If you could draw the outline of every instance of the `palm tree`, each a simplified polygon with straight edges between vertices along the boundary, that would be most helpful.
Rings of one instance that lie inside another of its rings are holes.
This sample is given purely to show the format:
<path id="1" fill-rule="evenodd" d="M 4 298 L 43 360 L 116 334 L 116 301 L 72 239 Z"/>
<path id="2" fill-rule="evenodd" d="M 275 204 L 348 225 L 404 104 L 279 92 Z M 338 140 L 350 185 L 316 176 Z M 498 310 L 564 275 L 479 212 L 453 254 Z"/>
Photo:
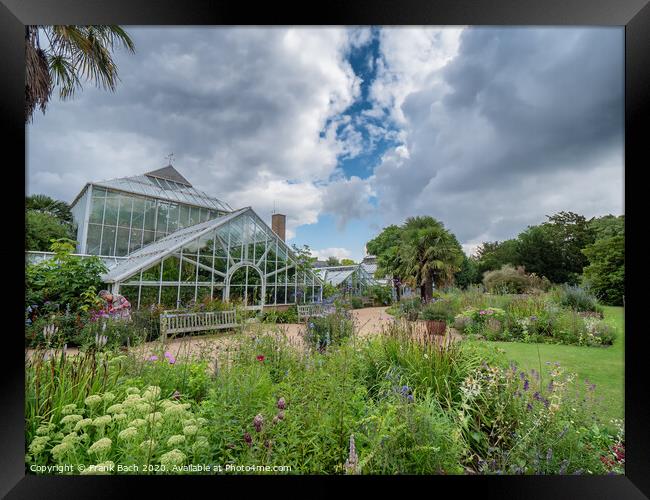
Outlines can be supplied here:
<path id="1" fill-rule="evenodd" d="M 460 267 L 462 260 L 462 249 L 455 236 L 445 229 L 443 224 L 432 217 L 409 217 L 403 226 L 403 236 L 399 251 L 401 266 L 401 272 L 403 276 L 413 277 L 420 288 L 421 297 L 427 302 L 431 300 L 434 282 L 437 286 L 447 282 Z"/>
<path id="2" fill-rule="evenodd" d="M 55 25 L 53 26 L 25 26 L 26 56 L 25 117 L 26 123 L 32 119 L 34 110 L 38 107 L 44 112 L 55 85 L 60 87 L 59 94 L 62 99 L 72 98 L 77 90 L 82 88 L 81 79 L 93 81 L 98 87 L 114 91 L 118 80 L 118 72 L 111 53 L 117 43 L 133 53 L 134 45 L 128 34 L 121 27 L 114 25 L 102 26 Z M 39 35 L 44 35 L 47 40 L 47 47 L 41 47 Z"/>
<path id="3" fill-rule="evenodd" d="M 69 204 L 63 201 L 54 199 L 46 195 L 40 194 L 28 196 L 25 199 L 25 206 L 26 210 L 33 210 L 49 214 L 55 216 L 63 222 L 70 223 L 72 222 L 72 216 Z"/>

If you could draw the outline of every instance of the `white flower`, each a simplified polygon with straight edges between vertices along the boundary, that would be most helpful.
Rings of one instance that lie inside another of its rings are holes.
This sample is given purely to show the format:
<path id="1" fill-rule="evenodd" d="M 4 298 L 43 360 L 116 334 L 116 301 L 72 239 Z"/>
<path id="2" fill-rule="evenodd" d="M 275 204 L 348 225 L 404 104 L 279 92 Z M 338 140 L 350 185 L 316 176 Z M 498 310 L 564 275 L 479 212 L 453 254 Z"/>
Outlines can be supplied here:
<path id="1" fill-rule="evenodd" d="M 77 422 L 74 429 L 76 431 L 78 431 L 92 424 L 93 420 L 94 419 L 88 418 L 87 418 Z"/>
<path id="2" fill-rule="evenodd" d="M 123 430 L 118 434 L 118 438 L 121 440 L 127 441 L 137 436 L 138 432 L 138 430 L 134 427 L 127 427 L 127 428 Z"/>
<path id="3" fill-rule="evenodd" d="M 90 395 L 92 396 L 88 396 L 85 400 L 85 404 L 91 407 L 93 407 L 97 405 L 102 402 L 102 397 L 98 395 Z"/>
<path id="4" fill-rule="evenodd" d="M 76 404 L 72 403 L 74 404 L 69 404 L 62 407 L 61 412 L 64 415 L 68 415 L 77 412 L 77 408 Z"/>
<path id="5" fill-rule="evenodd" d="M 93 420 L 93 424 L 97 427 L 103 427 L 107 425 L 111 422 L 112 419 L 110 415 L 105 415 L 98 417 Z"/>
<path id="6" fill-rule="evenodd" d="M 61 461 L 65 456 L 66 454 L 70 452 L 74 449 L 74 445 L 69 441 L 63 441 L 63 442 L 53 447 L 51 451 L 52 455 L 57 462 Z"/>
<path id="7" fill-rule="evenodd" d="M 187 436 L 191 436 L 196 434 L 198 431 L 198 427 L 194 425 L 188 425 L 190 426 L 185 426 L 183 429 L 183 433 Z"/>
<path id="8" fill-rule="evenodd" d="M 144 441 L 140 444 L 140 448 L 144 450 L 145 451 L 152 450 L 152 451 L 156 448 L 156 443 L 153 439 L 149 439 Z"/>
<path id="9" fill-rule="evenodd" d="M 42 453 L 44 450 L 46 445 L 51 438 L 48 436 L 36 436 L 33 440 L 29 446 L 29 452 L 35 455 Z"/>
<path id="10" fill-rule="evenodd" d="M 75 423 L 79 421 L 83 418 L 81 415 L 73 414 L 69 414 L 71 415 L 67 415 L 62 418 L 60 423 L 64 425 L 71 423 Z"/>
<path id="11" fill-rule="evenodd" d="M 122 404 L 118 403 L 111 406 L 106 410 L 106 413 L 110 414 L 115 413 L 120 413 L 124 410 L 124 406 Z"/>
<path id="12" fill-rule="evenodd" d="M 177 446 L 184 443 L 185 441 L 185 436 L 183 435 L 173 435 L 168 439 L 167 444 L 168 446 L 172 447 Z"/>
<path id="13" fill-rule="evenodd" d="M 127 419 L 127 414 L 125 413 L 117 413 L 113 415 L 113 421 L 119 422 Z"/>
<path id="14" fill-rule="evenodd" d="M 146 421 L 143 419 L 141 419 L 137 418 L 139 419 L 134 419 L 129 425 L 133 427 L 141 427 L 146 425 Z"/>
<path id="15" fill-rule="evenodd" d="M 106 392 L 102 397 L 102 398 L 106 403 L 110 403 L 111 402 L 115 399 L 115 395 L 111 392 Z"/>
<path id="16" fill-rule="evenodd" d="M 107 438 L 101 438 L 90 446 L 88 450 L 88 454 L 102 453 L 110 450 L 112 445 L 111 439 Z"/>
<path id="17" fill-rule="evenodd" d="M 160 459 L 161 464 L 167 468 L 171 470 L 173 466 L 177 466 L 182 465 L 186 458 L 186 455 L 177 449 L 174 449 L 162 455 Z"/>

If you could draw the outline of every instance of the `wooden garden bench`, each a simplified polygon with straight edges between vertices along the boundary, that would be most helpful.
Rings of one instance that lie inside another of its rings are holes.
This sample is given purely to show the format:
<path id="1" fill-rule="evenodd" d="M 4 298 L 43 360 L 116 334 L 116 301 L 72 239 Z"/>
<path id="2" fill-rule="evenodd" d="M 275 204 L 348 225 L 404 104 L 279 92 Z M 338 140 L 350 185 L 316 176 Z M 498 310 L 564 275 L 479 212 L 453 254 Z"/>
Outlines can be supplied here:
<path id="1" fill-rule="evenodd" d="M 324 304 L 308 304 L 306 305 L 298 305 L 297 308 L 298 314 L 298 318 L 300 322 L 314 316 L 324 316 L 332 307 Z"/>
<path id="2" fill-rule="evenodd" d="M 239 325 L 236 310 L 231 310 L 208 312 L 198 312 L 194 313 L 171 311 L 163 311 L 160 316 L 160 333 L 163 341 L 171 334 L 217 330 L 222 329 L 235 328 Z"/>

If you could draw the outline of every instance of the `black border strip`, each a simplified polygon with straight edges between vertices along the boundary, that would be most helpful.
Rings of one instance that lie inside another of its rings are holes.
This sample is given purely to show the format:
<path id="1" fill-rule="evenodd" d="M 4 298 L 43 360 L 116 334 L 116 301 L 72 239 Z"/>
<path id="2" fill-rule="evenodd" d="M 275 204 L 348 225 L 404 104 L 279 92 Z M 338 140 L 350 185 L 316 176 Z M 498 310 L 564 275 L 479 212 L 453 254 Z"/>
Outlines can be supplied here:
<path id="1" fill-rule="evenodd" d="M 650 495 L 650 441 L 647 425 L 650 421 L 648 379 L 643 360 L 646 334 L 639 326 L 644 297 L 633 293 L 635 286 L 641 288 L 640 257 L 645 247 L 640 241 L 641 219 L 640 196 L 631 196 L 632 187 L 644 188 L 639 175 L 649 163 L 647 140 L 643 134 L 650 120 L 650 6 L 647 0 L 459 0 L 432 1 L 420 0 L 331 1 L 318 5 L 304 3 L 301 8 L 269 2 L 256 6 L 233 1 L 186 0 L 180 4 L 172 0 L 149 2 L 142 0 L 2 0 L 0 7 L 0 39 L 3 75 L 0 81 L 0 114 L 5 125 L 4 178 L 25 160 L 24 89 L 24 24 L 275 25 L 626 25 L 625 181 L 626 243 L 627 264 L 625 318 L 629 333 L 626 337 L 626 476 L 577 477 L 569 476 L 503 477 L 473 476 L 408 477 L 430 494 L 440 494 L 443 481 L 455 489 L 454 495 L 471 491 L 483 498 L 642 498 Z M 3 397 L 0 427 L 2 450 L 0 457 L 0 495 L 19 498 L 48 496 L 52 499 L 78 497 L 114 498 L 116 493 L 130 493 L 136 484 L 145 486 L 151 495 L 162 486 L 169 495 L 176 491 L 186 495 L 197 480 L 208 481 L 207 477 L 192 479 L 188 476 L 176 478 L 118 477 L 105 478 L 24 476 L 24 372 L 20 353 L 24 348 L 20 333 L 23 329 L 22 298 L 15 284 L 24 279 L 23 267 L 10 262 L 23 262 L 24 219 L 7 220 L 24 201 L 22 193 L 13 189 L 2 198 L 16 196 L 16 204 L 6 201 L 5 224 L 13 231 L 0 250 L 7 271 L 16 273 L 15 280 L 5 277 L 3 289 L 9 321 L 3 324 L 6 343 L 2 364 L 1 391 Z M 314 488 L 314 479 L 330 487 L 378 486 L 386 492 L 404 493 L 404 483 L 393 478 L 375 476 L 355 478 L 302 476 L 294 478 L 269 477 L 263 484 L 259 477 L 221 477 L 210 483 L 211 491 L 218 495 L 229 485 L 238 494 L 295 493 L 302 485 L 310 496 L 332 494 L 330 489 Z M 13 162 L 6 158 L 9 150 L 17 154 Z"/>

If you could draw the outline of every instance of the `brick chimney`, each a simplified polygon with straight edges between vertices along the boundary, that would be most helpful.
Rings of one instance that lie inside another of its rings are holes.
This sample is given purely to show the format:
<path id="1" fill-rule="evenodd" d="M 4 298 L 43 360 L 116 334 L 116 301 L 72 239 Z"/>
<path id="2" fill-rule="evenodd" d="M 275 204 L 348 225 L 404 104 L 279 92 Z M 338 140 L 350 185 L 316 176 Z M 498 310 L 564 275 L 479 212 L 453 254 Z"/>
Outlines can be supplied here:
<path id="1" fill-rule="evenodd" d="M 280 237 L 282 241 L 285 241 L 286 231 L 286 215 L 280 214 L 275 212 L 272 216 L 272 229 L 274 233 Z"/>

